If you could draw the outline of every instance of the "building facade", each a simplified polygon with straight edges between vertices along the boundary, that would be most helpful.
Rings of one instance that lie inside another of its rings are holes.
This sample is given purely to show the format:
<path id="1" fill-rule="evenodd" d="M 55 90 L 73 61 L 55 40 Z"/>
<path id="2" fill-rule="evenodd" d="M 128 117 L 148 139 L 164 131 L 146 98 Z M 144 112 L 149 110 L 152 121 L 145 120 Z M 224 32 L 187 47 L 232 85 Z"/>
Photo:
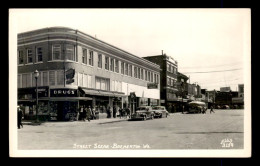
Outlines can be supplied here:
<path id="1" fill-rule="evenodd" d="M 172 58 L 172 57 L 162 53 L 162 55 L 159 55 L 144 57 L 143 58 L 148 60 L 159 65 L 161 68 L 161 73 L 160 71 L 161 79 L 159 80 L 160 84 L 160 91 L 161 89 L 160 96 L 161 98 L 160 103 L 162 106 L 166 106 L 166 107 L 169 112 L 173 112 L 177 109 L 173 107 L 174 103 L 178 102 L 178 87 L 177 80 L 178 66 L 178 62 Z"/>
<path id="2" fill-rule="evenodd" d="M 160 93 L 160 66 L 95 38 L 77 30 L 63 27 L 54 27 L 52 28 L 46 28 L 18 34 L 18 104 L 25 106 L 25 115 L 35 115 L 36 107 L 35 96 L 36 98 L 36 80 L 34 77 L 34 70 L 39 70 L 39 76 L 37 80 L 39 101 L 38 106 L 38 115 L 49 115 L 55 120 L 66 120 L 76 116 L 76 111 L 82 106 L 90 106 L 96 109 L 101 113 L 105 113 L 108 108 L 114 106 L 125 107 L 129 106 L 133 112 L 139 105 L 159 105 Z M 154 84 L 153 88 L 148 88 L 147 84 Z M 130 94 L 134 94 L 134 98 L 130 98 Z M 67 78 L 72 75 L 72 78 Z"/>

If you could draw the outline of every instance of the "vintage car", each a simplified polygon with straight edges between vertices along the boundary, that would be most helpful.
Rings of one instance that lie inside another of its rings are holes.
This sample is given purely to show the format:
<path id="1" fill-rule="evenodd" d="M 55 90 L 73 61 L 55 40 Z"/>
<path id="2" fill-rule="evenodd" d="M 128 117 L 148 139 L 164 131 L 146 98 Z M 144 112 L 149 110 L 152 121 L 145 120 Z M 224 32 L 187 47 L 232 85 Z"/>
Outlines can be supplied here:
<path id="1" fill-rule="evenodd" d="M 188 112 L 191 113 L 206 113 L 207 108 L 205 102 L 195 101 L 193 101 L 189 103 L 189 107 Z"/>
<path id="2" fill-rule="evenodd" d="M 154 117 L 154 111 L 153 111 L 151 106 L 141 106 L 137 108 L 135 112 L 135 113 L 132 114 L 131 117 L 132 120 L 137 119 L 145 120 L 148 119 L 153 119 Z"/>
<path id="3" fill-rule="evenodd" d="M 227 105 L 224 105 L 223 104 L 222 109 L 228 109 L 231 108 Z"/>
<path id="4" fill-rule="evenodd" d="M 168 114 L 168 112 L 164 106 L 154 106 L 155 107 L 152 107 L 153 112 L 154 110 L 154 117 L 162 118 L 163 117 L 167 118 Z"/>

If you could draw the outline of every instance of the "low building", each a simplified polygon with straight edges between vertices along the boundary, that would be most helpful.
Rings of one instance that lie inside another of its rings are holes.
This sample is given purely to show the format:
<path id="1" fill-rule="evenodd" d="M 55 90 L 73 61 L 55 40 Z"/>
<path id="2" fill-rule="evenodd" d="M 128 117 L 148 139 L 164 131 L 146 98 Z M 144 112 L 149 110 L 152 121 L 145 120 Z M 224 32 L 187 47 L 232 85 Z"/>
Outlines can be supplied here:
<path id="1" fill-rule="evenodd" d="M 24 106 L 25 115 L 32 116 L 36 115 L 36 80 L 34 76 L 35 70 L 39 71 L 39 76 L 37 80 L 39 101 L 38 106 L 38 116 L 51 116 L 53 120 L 67 120 L 75 118 L 77 112 L 81 106 L 94 108 L 101 113 L 105 113 L 114 106 L 125 107 L 131 107 L 132 112 L 137 107 L 141 105 L 159 105 L 160 95 L 160 66 L 145 59 L 141 58 L 77 30 L 63 27 L 51 27 L 22 33 L 18 34 L 18 104 Z"/>

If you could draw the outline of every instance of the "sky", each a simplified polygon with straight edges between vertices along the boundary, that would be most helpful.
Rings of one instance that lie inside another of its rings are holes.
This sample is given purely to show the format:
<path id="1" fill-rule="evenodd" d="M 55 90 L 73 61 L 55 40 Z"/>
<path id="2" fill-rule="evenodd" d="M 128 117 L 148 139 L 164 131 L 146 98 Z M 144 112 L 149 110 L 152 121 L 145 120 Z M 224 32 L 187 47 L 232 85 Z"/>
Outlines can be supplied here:
<path id="1" fill-rule="evenodd" d="M 162 49 L 165 54 L 174 58 L 178 63 L 178 71 L 190 77 L 189 83 L 195 83 L 200 85 L 202 89 L 212 90 L 214 89 L 218 90 L 222 87 L 230 87 L 232 91 L 237 91 L 238 84 L 244 84 L 250 69 L 251 59 L 250 51 L 251 47 L 250 39 L 251 39 L 250 9 L 12 9 L 9 11 L 10 17 L 9 24 L 13 29 L 15 33 L 19 33 L 42 28 L 58 26 L 73 28 L 97 38 L 135 55 L 141 57 L 162 54 Z"/>

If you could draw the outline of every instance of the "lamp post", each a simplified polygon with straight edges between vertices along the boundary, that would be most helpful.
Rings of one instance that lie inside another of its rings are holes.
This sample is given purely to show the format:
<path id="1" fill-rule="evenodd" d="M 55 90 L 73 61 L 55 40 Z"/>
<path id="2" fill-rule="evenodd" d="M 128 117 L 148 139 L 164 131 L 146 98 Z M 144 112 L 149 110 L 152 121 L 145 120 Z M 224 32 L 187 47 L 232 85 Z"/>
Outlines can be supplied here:
<path id="1" fill-rule="evenodd" d="M 182 98 L 182 115 L 184 112 L 184 107 L 183 100 L 184 94 L 183 96 L 184 88 L 184 81 L 185 80 L 181 79 L 181 84 Z"/>
<path id="2" fill-rule="evenodd" d="M 37 80 L 39 76 L 39 72 L 36 70 L 35 69 L 34 75 L 36 82 L 36 122 L 40 121 L 38 119 L 38 89 Z"/>

